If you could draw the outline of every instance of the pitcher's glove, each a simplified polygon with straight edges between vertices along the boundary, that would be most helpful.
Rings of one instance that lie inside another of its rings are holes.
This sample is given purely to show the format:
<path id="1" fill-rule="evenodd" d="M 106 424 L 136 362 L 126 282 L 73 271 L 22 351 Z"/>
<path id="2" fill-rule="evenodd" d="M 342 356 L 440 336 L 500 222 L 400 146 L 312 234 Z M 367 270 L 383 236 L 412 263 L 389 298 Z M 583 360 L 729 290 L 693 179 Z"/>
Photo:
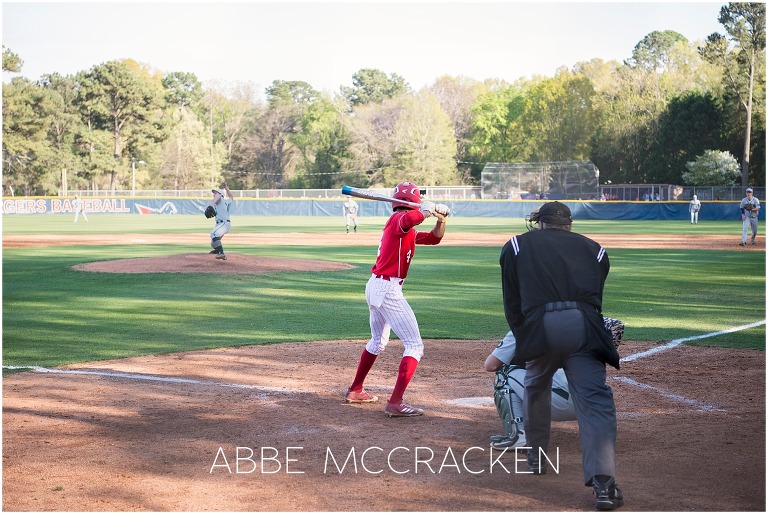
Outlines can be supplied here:
<path id="1" fill-rule="evenodd" d="M 753 204 L 745 204 L 744 209 L 747 211 L 752 211 L 754 208 Z"/>
<path id="2" fill-rule="evenodd" d="M 625 327 L 624 323 L 620 320 L 604 316 L 603 319 L 605 328 L 612 334 L 613 342 L 616 348 L 619 346 L 623 338 L 624 329 Z"/>
<path id="3" fill-rule="evenodd" d="M 206 217 L 207 218 L 211 218 L 215 216 L 216 212 L 215 208 L 211 205 L 208 205 L 204 213 Z"/>

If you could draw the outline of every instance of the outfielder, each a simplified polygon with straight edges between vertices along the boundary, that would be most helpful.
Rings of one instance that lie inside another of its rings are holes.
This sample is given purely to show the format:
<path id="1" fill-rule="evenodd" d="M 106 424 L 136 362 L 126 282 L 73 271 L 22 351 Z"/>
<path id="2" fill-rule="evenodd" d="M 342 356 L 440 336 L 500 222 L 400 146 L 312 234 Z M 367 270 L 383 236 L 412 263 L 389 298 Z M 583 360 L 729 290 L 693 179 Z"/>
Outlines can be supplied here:
<path id="1" fill-rule="evenodd" d="M 363 384 L 376 359 L 387 347 L 392 329 L 403 343 L 404 351 L 399 367 L 395 385 L 384 412 L 390 417 L 406 417 L 423 415 L 423 409 L 414 407 L 403 401 L 403 396 L 423 354 L 424 347 L 417 321 L 413 311 L 403 294 L 402 285 L 408 273 L 417 245 L 438 245 L 445 234 L 445 218 L 450 212 L 448 206 L 422 201 L 419 209 L 400 203 L 392 202 L 393 213 L 384 226 L 375 263 L 371 269 L 372 274 L 367 283 L 365 292 L 368 305 L 371 337 L 361 355 L 354 379 L 345 396 L 346 403 L 375 403 L 379 398 L 364 390 Z M 420 191 L 418 186 L 408 181 L 397 185 L 392 196 L 401 201 L 420 203 Z M 432 215 L 438 218 L 434 227 L 430 232 L 419 231 L 414 228 Z"/>
<path id="2" fill-rule="evenodd" d="M 227 260 L 221 241 L 224 235 L 230 232 L 231 228 L 230 213 L 233 200 L 233 196 L 227 185 L 226 180 L 222 180 L 220 184 L 220 189 L 212 189 L 213 198 L 205 210 L 205 217 L 210 218 L 215 217 L 216 224 L 210 234 L 212 251 L 208 253 L 216 255 L 216 259 Z"/>
<path id="3" fill-rule="evenodd" d="M 355 234 L 358 226 L 357 216 L 359 207 L 356 201 L 350 197 L 346 201 L 343 205 L 343 216 L 345 217 L 346 229 L 346 233 L 349 233 L 350 224 L 352 224 Z"/>
<path id="4" fill-rule="evenodd" d="M 758 199 L 754 197 L 752 188 L 746 188 L 746 197 L 742 199 L 740 206 L 741 215 L 743 224 L 741 241 L 740 246 L 746 246 L 748 232 L 751 227 L 751 244 L 756 245 L 755 238 L 757 233 L 758 223 L 758 219 L 760 208 L 760 203 Z"/>
<path id="5" fill-rule="evenodd" d="M 691 224 L 697 224 L 698 222 L 699 213 L 701 206 L 701 202 L 698 200 L 697 195 L 693 195 L 692 199 L 689 203 L 689 209 Z"/>
<path id="6" fill-rule="evenodd" d="M 74 223 L 77 223 L 79 215 L 82 214 L 84 220 L 88 223 L 88 219 L 84 209 L 84 202 L 80 196 L 76 195 L 73 203 L 73 207 L 75 211 Z"/>
<path id="7" fill-rule="evenodd" d="M 523 410 L 525 367 L 513 363 L 516 347 L 516 342 L 513 332 L 509 331 L 485 360 L 484 367 L 486 371 L 495 372 L 494 393 L 494 400 L 505 434 L 491 436 L 491 447 L 498 450 L 510 448 L 525 447 L 527 443 L 524 427 Z M 552 377 L 551 414 L 552 421 L 572 421 L 577 419 L 566 376 L 562 369 L 558 369 Z M 623 337 L 624 323 L 617 319 L 604 317 L 604 326 L 612 333 L 614 345 L 618 347 Z"/>

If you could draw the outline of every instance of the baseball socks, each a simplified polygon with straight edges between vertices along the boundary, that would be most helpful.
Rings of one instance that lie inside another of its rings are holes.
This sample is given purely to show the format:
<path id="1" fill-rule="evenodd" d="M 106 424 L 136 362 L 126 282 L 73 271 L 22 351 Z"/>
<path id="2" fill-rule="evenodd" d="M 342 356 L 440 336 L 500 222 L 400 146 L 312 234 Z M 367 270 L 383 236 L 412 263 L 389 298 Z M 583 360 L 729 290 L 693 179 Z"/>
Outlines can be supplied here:
<path id="1" fill-rule="evenodd" d="M 418 361 L 414 357 L 406 356 L 401 361 L 395 386 L 388 403 L 394 405 L 398 405 L 402 403 L 404 393 L 413 376 L 418 365 Z"/>
<path id="2" fill-rule="evenodd" d="M 352 384 L 348 390 L 356 392 L 362 391 L 364 381 L 376 360 L 377 356 L 364 349 L 361 355 L 357 370 Z"/>

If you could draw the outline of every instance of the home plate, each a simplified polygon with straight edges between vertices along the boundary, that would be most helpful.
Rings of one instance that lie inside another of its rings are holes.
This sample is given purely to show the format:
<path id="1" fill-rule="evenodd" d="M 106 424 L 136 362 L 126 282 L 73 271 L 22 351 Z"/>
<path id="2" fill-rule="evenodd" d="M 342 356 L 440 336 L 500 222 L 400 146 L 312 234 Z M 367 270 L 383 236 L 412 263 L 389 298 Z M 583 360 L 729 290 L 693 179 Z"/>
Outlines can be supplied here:
<path id="1" fill-rule="evenodd" d="M 481 407 L 494 406 L 495 404 L 493 398 L 489 397 L 468 397 L 466 398 L 461 398 L 449 400 L 445 400 L 449 404 L 470 407 Z"/>

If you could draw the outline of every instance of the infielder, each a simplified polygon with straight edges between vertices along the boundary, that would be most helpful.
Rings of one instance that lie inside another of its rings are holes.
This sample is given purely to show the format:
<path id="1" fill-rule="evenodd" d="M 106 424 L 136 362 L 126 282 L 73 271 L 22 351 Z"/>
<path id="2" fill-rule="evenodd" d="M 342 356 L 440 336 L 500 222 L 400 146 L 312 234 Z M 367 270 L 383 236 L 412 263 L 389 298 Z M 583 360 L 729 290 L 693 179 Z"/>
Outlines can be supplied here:
<path id="1" fill-rule="evenodd" d="M 692 199 L 689 203 L 689 209 L 691 224 L 697 224 L 698 222 L 699 213 L 701 206 L 701 202 L 698 200 L 697 195 L 693 195 Z"/>
<path id="2" fill-rule="evenodd" d="M 212 189 L 213 198 L 205 210 L 205 214 L 207 218 L 215 217 L 216 224 L 210 233 L 212 251 L 208 253 L 216 255 L 216 259 L 227 260 L 221 241 L 224 235 L 230 232 L 231 228 L 230 213 L 233 201 L 233 196 L 227 185 L 226 180 L 222 180 L 220 184 L 220 189 Z"/>
<path id="3" fill-rule="evenodd" d="M 349 233 L 350 226 L 352 223 L 355 234 L 358 226 L 357 216 L 359 208 L 358 204 L 355 200 L 351 198 L 347 198 L 346 202 L 343 205 L 343 216 L 345 217 L 346 229 L 346 233 Z"/>
<path id="4" fill-rule="evenodd" d="M 79 215 L 82 214 L 84 220 L 88 223 L 88 219 L 85 212 L 84 207 L 84 202 L 80 196 L 76 195 L 73 203 L 73 207 L 75 211 L 74 223 L 77 223 Z"/>
<path id="5" fill-rule="evenodd" d="M 756 245 L 755 238 L 757 233 L 758 223 L 758 219 L 760 208 L 760 203 L 758 199 L 753 196 L 753 188 L 746 188 L 746 197 L 742 199 L 740 206 L 741 215 L 743 224 L 741 241 L 740 246 L 746 246 L 748 232 L 751 227 L 751 244 Z"/>
<path id="6" fill-rule="evenodd" d="M 420 209 L 397 202 L 392 203 L 393 213 L 384 226 L 375 263 L 371 269 L 372 274 L 367 283 L 365 292 L 368 305 L 371 337 L 361 355 L 354 379 L 345 396 L 346 403 L 375 403 L 379 398 L 364 390 L 363 384 L 376 359 L 387 347 L 392 329 L 403 343 L 404 351 L 399 367 L 395 385 L 384 411 L 390 417 L 406 417 L 422 415 L 424 411 L 403 401 L 403 396 L 423 354 L 424 347 L 417 321 L 413 311 L 403 294 L 402 285 L 408 273 L 417 245 L 438 245 L 445 234 L 445 218 L 450 212 L 447 206 L 430 202 L 420 202 L 420 191 L 418 186 L 408 181 L 397 185 L 392 196 L 396 199 L 408 202 L 421 203 Z M 414 228 L 433 214 L 438 220 L 430 232 L 419 231 Z"/>
<path id="7" fill-rule="evenodd" d="M 491 445 L 494 449 L 501 450 L 527 446 L 524 428 L 523 411 L 525 367 L 513 363 L 516 347 L 516 342 L 513 332 L 510 330 L 486 359 L 484 365 L 485 370 L 496 373 L 494 387 L 494 401 L 504 429 L 504 435 L 491 435 Z M 552 378 L 551 421 L 572 421 L 577 419 L 566 376 L 562 369 L 558 369 Z M 614 318 L 604 317 L 604 325 L 612 334 L 614 344 L 617 348 L 622 340 L 625 326 L 623 322 Z"/>

